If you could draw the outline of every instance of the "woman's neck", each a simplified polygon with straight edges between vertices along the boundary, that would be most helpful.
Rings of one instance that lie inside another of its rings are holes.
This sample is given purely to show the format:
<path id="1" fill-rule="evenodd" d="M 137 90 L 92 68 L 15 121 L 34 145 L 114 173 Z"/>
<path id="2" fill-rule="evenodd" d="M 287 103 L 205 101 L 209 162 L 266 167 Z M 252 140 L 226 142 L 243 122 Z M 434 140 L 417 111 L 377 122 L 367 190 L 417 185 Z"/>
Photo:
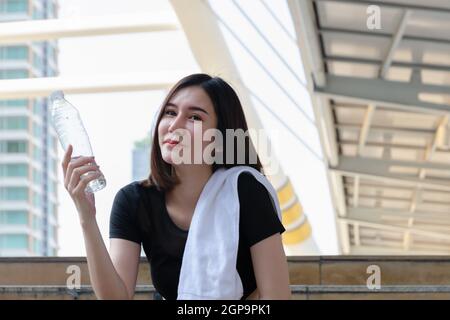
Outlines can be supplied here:
<path id="1" fill-rule="evenodd" d="M 171 202 L 177 205 L 185 206 L 191 209 L 194 209 L 200 195 L 205 185 L 212 174 L 212 165 L 180 165 L 175 167 L 174 167 L 177 176 L 180 182 L 167 194 Z"/>

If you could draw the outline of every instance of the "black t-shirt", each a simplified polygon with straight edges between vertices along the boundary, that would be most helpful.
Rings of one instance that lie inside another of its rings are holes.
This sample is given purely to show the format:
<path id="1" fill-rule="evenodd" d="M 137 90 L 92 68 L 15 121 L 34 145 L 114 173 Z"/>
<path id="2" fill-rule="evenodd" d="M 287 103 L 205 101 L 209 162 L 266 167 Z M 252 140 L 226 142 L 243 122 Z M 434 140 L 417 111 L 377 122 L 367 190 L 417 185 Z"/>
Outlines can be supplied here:
<path id="1" fill-rule="evenodd" d="M 152 280 L 156 290 L 167 300 L 176 300 L 177 292 L 183 254 L 189 230 L 184 230 L 175 225 L 167 212 L 164 192 L 158 191 L 156 187 L 143 187 L 137 182 L 133 182 L 119 190 L 114 200 L 110 220 L 110 238 L 119 238 L 133 241 L 142 245 L 150 265 Z M 250 247 L 262 240 L 278 232 L 283 233 L 285 229 L 279 219 L 268 191 L 251 173 L 242 173 L 238 179 L 238 190 L 240 205 L 239 241 L 237 264 L 237 270 L 242 281 L 244 293 L 243 300 L 256 289 L 256 283 L 250 251 Z"/>

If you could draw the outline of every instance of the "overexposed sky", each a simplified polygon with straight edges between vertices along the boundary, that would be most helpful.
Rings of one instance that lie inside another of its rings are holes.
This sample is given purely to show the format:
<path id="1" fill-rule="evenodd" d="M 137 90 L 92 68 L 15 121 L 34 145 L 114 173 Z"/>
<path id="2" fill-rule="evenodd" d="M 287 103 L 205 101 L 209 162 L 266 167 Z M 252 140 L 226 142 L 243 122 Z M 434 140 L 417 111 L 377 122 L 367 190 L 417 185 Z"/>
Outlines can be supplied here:
<path id="1" fill-rule="evenodd" d="M 66 99 L 77 107 L 90 137 L 96 159 L 107 181 L 107 187 L 96 193 L 97 220 L 105 243 L 109 248 L 109 217 L 113 199 L 117 191 L 125 185 L 131 182 L 132 171 L 131 152 L 135 141 L 141 139 L 148 134 L 154 114 L 165 96 L 163 91 L 142 91 L 93 94 L 84 94 L 66 95 Z M 199 72 L 198 68 L 182 32 L 158 32 L 76 38 L 59 39 L 59 64 L 60 76 L 84 76 L 88 79 L 90 75 L 96 75 L 185 69 L 191 72 Z M 97 16 L 101 15 L 166 11 L 172 12 L 170 5 L 166 0 L 129 0 L 125 1 L 111 0 L 60 0 L 60 17 Z M 61 182 L 58 189 L 59 205 L 59 249 L 58 256 L 85 256 L 85 249 L 77 212 L 73 203 Z M 63 154 L 62 148 L 58 148 L 61 159 Z M 62 172 L 58 173 L 62 182 Z"/>
<path id="2" fill-rule="evenodd" d="M 270 107 L 287 123 L 280 123 L 254 99 L 252 99 L 264 126 L 278 132 L 282 139 L 276 143 L 275 150 L 285 173 L 289 176 L 313 228 L 313 234 L 322 254 L 338 254 L 335 223 L 323 162 L 319 161 L 291 134 L 286 130 L 286 126 L 293 127 L 314 151 L 321 153 L 316 127 L 304 116 L 314 118 L 308 94 L 302 86 L 270 52 L 269 48 L 252 33 L 250 28 L 238 25 L 239 34 L 255 40 L 248 43 L 259 57 L 264 57 L 276 76 L 284 80 L 283 84 L 299 105 L 295 106 L 282 91 L 270 82 L 261 70 L 226 30 L 222 28 L 227 41 L 232 47 L 233 57 L 244 81 L 261 99 L 275 101 Z M 97 161 L 107 180 L 107 187 L 96 193 L 97 218 L 105 243 L 108 248 L 109 217 L 113 198 L 119 189 L 130 182 L 132 173 L 131 152 L 134 142 L 148 134 L 154 114 L 165 96 L 163 91 L 65 95 L 67 99 L 78 108 L 88 131 Z M 200 71 L 191 53 L 182 31 L 171 32 L 143 33 L 63 39 L 59 40 L 59 67 L 61 76 L 85 76 L 94 75 L 173 70 L 185 70 L 186 74 Z M 78 17 L 128 13 L 163 12 L 174 15 L 169 2 L 165 0 L 129 0 L 125 2 L 118 0 L 60 0 L 60 17 Z M 85 251 L 82 234 L 74 204 L 61 183 L 59 187 L 59 256 L 85 256 Z M 295 46 L 286 36 L 272 35 L 273 43 L 303 80 L 301 60 Z M 259 0 L 251 1 L 239 1 L 244 9 L 249 9 L 257 16 L 252 18 L 267 21 L 265 33 L 275 32 L 276 27 L 269 24 L 271 17 L 261 16 L 264 11 Z M 228 17 L 236 16 L 236 23 L 244 23 L 230 1 L 214 0 L 212 6 Z M 278 1 L 265 1 L 277 14 L 288 30 L 293 33 L 292 27 L 288 22 L 287 7 Z M 62 148 L 58 153 L 62 158 Z"/>

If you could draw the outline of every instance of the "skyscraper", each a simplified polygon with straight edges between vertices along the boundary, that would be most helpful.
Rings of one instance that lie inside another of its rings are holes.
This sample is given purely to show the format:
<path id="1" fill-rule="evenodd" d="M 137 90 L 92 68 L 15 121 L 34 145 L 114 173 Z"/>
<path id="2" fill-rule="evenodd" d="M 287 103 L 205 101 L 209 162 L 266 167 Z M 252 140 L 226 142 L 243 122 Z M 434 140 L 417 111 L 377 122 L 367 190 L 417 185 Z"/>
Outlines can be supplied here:
<path id="1" fill-rule="evenodd" d="M 39 255 L 48 256 L 57 254 L 57 220 L 57 138 L 49 122 L 48 102 L 46 98 L 5 100 L 0 98 L 0 256 L 34 256 Z M 9 79 L 51 77 L 57 75 L 57 41 L 46 41 L 0 46 L 0 79 Z M 0 0 L 0 23 L 12 21 L 55 18 L 57 5 L 54 0 Z"/>
<path id="2" fill-rule="evenodd" d="M 132 151 L 132 179 L 133 181 L 146 179 L 150 172 L 150 150 L 151 140 L 149 136 L 139 141 L 135 142 L 134 147 Z"/>

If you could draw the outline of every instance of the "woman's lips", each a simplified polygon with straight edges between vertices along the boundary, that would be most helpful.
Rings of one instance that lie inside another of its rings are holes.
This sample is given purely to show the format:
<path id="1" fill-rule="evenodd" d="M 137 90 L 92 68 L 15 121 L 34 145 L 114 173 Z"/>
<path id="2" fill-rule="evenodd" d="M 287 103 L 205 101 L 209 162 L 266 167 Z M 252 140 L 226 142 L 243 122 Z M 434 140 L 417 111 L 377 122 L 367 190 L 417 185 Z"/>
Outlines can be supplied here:
<path id="1" fill-rule="evenodd" d="M 165 145 L 167 142 L 167 144 L 172 145 L 176 145 L 180 142 L 179 141 L 173 140 L 168 140 L 164 141 Z"/>

